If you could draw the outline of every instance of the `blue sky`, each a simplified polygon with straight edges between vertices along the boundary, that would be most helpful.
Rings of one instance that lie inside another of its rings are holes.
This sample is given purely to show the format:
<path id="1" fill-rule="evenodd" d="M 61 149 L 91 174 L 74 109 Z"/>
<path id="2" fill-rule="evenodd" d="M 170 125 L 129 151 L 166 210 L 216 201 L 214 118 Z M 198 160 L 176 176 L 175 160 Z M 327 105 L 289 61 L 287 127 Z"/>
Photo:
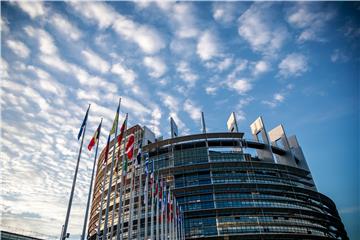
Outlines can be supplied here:
<path id="1" fill-rule="evenodd" d="M 1 121 L 2 225 L 8 229 L 20 228 L 58 238 L 64 219 L 78 150 L 77 133 L 88 103 L 92 104 L 89 117 L 89 124 L 85 142 L 89 141 L 101 117 L 104 117 L 104 129 L 100 144 L 104 146 L 117 105 L 118 97 L 122 97 L 122 116 L 129 111 L 129 123 L 147 125 L 159 136 L 169 137 L 169 116 L 175 117 L 181 135 L 200 132 L 200 112 L 204 111 L 208 129 L 213 132 L 226 131 L 226 121 L 231 111 L 236 112 L 240 130 L 245 132 L 245 137 L 250 139 L 249 125 L 261 114 L 269 131 L 282 122 L 288 135 L 296 134 L 305 154 L 319 191 L 332 198 L 336 203 L 351 239 L 360 239 L 358 222 L 360 212 L 359 195 L 359 73 L 360 4 L 351 2 L 282 3 L 220 2 L 136 2 L 79 3 L 47 2 L 1 2 Z M 80 235 L 92 163 L 92 154 L 85 151 L 80 166 L 69 230 L 74 239 Z"/>

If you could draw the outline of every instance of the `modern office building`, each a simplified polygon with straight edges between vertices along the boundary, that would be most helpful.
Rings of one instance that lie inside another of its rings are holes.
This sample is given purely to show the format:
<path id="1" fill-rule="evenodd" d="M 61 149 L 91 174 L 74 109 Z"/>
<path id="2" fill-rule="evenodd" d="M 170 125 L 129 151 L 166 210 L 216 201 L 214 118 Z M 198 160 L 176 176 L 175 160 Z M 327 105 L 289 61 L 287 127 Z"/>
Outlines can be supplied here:
<path id="1" fill-rule="evenodd" d="M 349 239 L 333 201 L 317 191 L 310 171 L 296 136 L 287 137 L 282 124 L 267 133 L 261 116 L 250 126 L 252 135 L 247 138 L 233 126 L 227 126 L 233 132 L 208 133 L 180 136 L 158 141 L 148 128 L 136 125 L 127 131 L 137 135 L 136 148 L 142 143 L 142 153 L 149 153 L 149 162 L 154 164 L 155 179 L 162 179 L 175 196 L 182 209 L 184 218 L 184 238 L 189 239 Z M 135 188 L 133 202 L 136 202 L 131 223 L 129 224 L 130 180 L 126 178 L 125 183 L 126 187 L 123 192 L 123 225 L 118 227 L 119 194 L 117 194 L 115 203 L 114 222 L 109 214 L 108 231 L 109 235 L 114 224 L 112 233 L 115 238 L 117 229 L 122 229 L 123 239 L 127 239 L 131 227 L 131 239 L 145 239 L 145 213 L 151 218 L 151 207 L 146 211 L 143 203 L 145 178 L 141 169 L 135 177 Z M 98 228 L 100 229 L 99 236 L 103 234 L 106 194 L 101 208 L 101 198 L 104 169 L 102 164 L 105 158 L 105 148 L 99 158 L 88 233 L 90 239 L 97 239 Z M 113 198 L 117 181 L 113 181 L 109 212 L 113 207 Z M 150 238 L 151 230 L 156 231 L 156 227 L 151 228 L 148 221 L 146 237 Z M 111 146 L 107 164 L 110 173 L 112 151 Z M 119 174 L 121 165 L 115 164 L 113 171 Z M 103 216 L 99 228 L 99 215 Z M 129 165 L 129 172 L 133 171 L 133 166 Z M 105 183 L 105 194 L 109 186 Z M 123 143 L 119 149 L 125 149 Z M 157 234 L 153 233 L 154 240 Z"/>
<path id="2" fill-rule="evenodd" d="M 8 231 L 5 231 L 1 230 L 0 233 L 0 239 L 3 240 L 42 240 L 42 239 L 35 237 L 28 236 L 23 234 L 16 233 Z"/>

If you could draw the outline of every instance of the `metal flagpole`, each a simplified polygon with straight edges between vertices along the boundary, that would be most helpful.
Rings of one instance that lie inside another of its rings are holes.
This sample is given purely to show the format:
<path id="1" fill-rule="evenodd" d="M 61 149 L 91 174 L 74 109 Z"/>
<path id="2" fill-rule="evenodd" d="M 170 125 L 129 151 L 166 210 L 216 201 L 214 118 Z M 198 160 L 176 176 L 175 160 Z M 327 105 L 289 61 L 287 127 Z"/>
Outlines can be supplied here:
<path id="1" fill-rule="evenodd" d="M 107 198 L 106 205 L 105 220 L 103 234 L 104 237 L 103 238 L 107 239 L 108 225 L 109 210 L 110 200 L 112 185 L 112 181 L 114 169 L 113 170 L 114 166 L 115 152 L 117 139 L 118 121 L 120 106 L 121 102 L 121 98 L 119 98 L 119 103 L 117 111 L 117 115 L 115 121 L 116 121 L 115 132 L 115 136 L 114 140 L 113 149 L 112 159 L 110 171 L 110 176 L 108 188 Z"/>
<path id="2" fill-rule="evenodd" d="M 100 239 L 101 225 L 102 217 L 102 213 L 104 198 L 105 189 L 107 174 L 107 167 L 108 149 L 110 141 L 110 134 L 108 137 L 105 154 L 105 162 L 104 171 L 103 175 L 104 175 L 103 179 L 102 190 L 101 197 L 101 201 L 99 213 L 98 234 L 97 232 L 98 238 L 99 239 Z"/>
<path id="3" fill-rule="evenodd" d="M 141 221 L 142 205 L 142 201 L 141 197 L 142 193 L 142 170 L 141 166 L 142 164 L 141 162 L 138 170 L 139 176 L 139 183 L 138 200 L 138 206 L 137 223 L 137 239 L 140 240 L 141 240 Z"/>
<path id="4" fill-rule="evenodd" d="M 156 203 L 156 240 L 160 240 L 160 234 L 159 217 L 160 219 L 159 212 L 160 201 L 159 199 L 160 189 L 161 191 L 159 184 L 159 174 L 157 174 L 157 178 L 156 182 L 158 191 L 157 190 Z M 152 238 L 151 240 L 153 240 Z"/>
<path id="5" fill-rule="evenodd" d="M 112 218 L 111 224 L 110 237 L 112 240 L 114 225 L 115 212 L 116 202 L 118 187 L 119 171 L 119 160 L 117 160 L 116 166 L 115 168 L 117 169 L 116 174 L 115 184 L 115 188 L 113 200 Z M 118 140 L 116 139 L 115 139 L 116 141 Z M 115 150 L 116 149 L 112 150 L 115 151 Z M 117 150 L 120 151 L 120 150 L 121 149 Z"/>
<path id="6" fill-rule="evenodd" d="M 167 229 L 168 233 L 167 235 L 167 239 L 171 239 L 171 220 L 170 216 L 171 212 L 170 211 L 171 198 L 170 185 L 168 188 L 167 208 Z"/>
<path id="7" fill-rule="evenodd" d="M 147 234 L 148 226 L 147 228 L 148 222 L 148 194 L 149 196 L 148 191 L 148 174 L 146 174 L 145 184 L 144 189 L 145 189 L 144 192 L 144 201 L 145 205 L 144 228 L 144 239 L 147 240 Z"/>
<path id="8" fill-rule="evenodd" d="M 145 223 L 144 230 L 144 239 L 147 240 L 148 220 L 148 190 L 149 172 L 148 163 L 149 165 L 149 160 L 148 155 L 146 155 L 145 160 L 145 174 L 146 174 L 144 190 L 144 198 L 145 208 L 144 225 Z M 152 193 L 152 191 L 151 190 L 150 193 L 150 197 Z"/>
<path id="9" fill-rule="evenodd" d="M 129 211 L 128 233 L 128 240 L 132 239 L 133 222 L 132 218 L 133 212 L 133 204 L 134 186 L 134 182 L 135 174 L 134 161 L 132 166 L 133 168 L 133 170 L 131 180 L 130 200 Z"/>
<path id="10" fill-rule="evenodd" d="M 125 149 L 127 134 L 127 122 L 128 114 L 126 114 L 125 121 L 123 136 L 123 142 L 122 168 L 122 172 L 120 184 L 120 190 L 119 195 L 120 199 L 119 200 L 118 219 L 117 231 L 117 235 L 116 239 L 118 240 L 123 239 L 123 219 L 122 215 L 123 215 L 122 211 L 123 211 L 122 205 L 123 199 L 123 189 L 125 188 L 126 191 L 126 170 L 127 172 L 126 159 Z M 120 154 L 117 155 L 120 157 Z M 121 236 L 120 233 L 120 229 L 121 231 Z M 121 142 L 120 145 L 121 147 Z"/>
<path id="11" fill-rule="evenodd" d="M 174 207 L 175 211 L 174 213 L 175 229 L 175 239 L 178 240 L 178 228 L 177 230 L 178 226 L 178 222 L 177 219 L 178 221 L 177 212 L 177 206 L 178 204 L 176 198 L 175 199 L 175 206 L 174 204 L 175 208 Z"/>
<path id="12" fill-rule="evenodd" d="M 176 238 L 176 227 L 175 229 L 176 223 L 176 200 L 174 195 L 173 197 L 173 215 L 172 219 L 173 223 L 173 239 L 175 240 Z"/>
<path id="13" fill-rule="evenodd" d="M 165 228 L 165 240 L 169 239 L 168 238 L 168 196 L 169 192 L 168 191 L 165 199 L 165 202 L 164 218 Z M 166 190 L 166 184 L 165 186 L 165 192 Z"/>
<path id="14" fill-rule="evenodd" d="M 134 197 L 135 187 L 136 169 L 135 164 L 136 158 L 135 160 L 133 156 L 132 160 L 132 174 L 131 183 L 130 206 L 130 211 L 128 227 L 128 240 L 132 239 L 133 231 L 133 224 L 134 206 Z M 136 137 L 135 139 L 137 139 Z M 135 141 L 134 144 L 135 145 Z M 135 146 L 133 147 L 135 148 Z"/>
<path id="15" fill-rule="evenodd" d="M 155 196 L 154 195 L 155 191 L 155 187 L 154 170 L 154 158 L 152 162 L 151 179 L 152 186 L 151 193 L 151 223 L 150 239 L 153 240 L 154 238 L 154 201 Z M 147 240 L 146 238 L 145 240 Z"/>
<path id="16" fill-rule="evenodd" d="M 78 157 L 76 166 L 73 180 L 72 187 L 70 195 L 70 199 L 69 199 L 67 211 L 64 225 L 63 226 L 62 236 L 61 239 L 64 240 L 70 236 L 67 232 L 68 223 L 70 215 L 75 187 L 77 176 L 79 165 L 80 160 L 81 156 L 84 137 L 86 130 L 86 126 L 88 114 L 90 107 L 90 103 L 89 105 L 83 123 L 84 124 L 80 127 L 83 128 L 81 144 L 80 147 Z"/>
<path id="17" fill-rule="evenodd" d="M 164 183 L 161 175 L 162 192 L 161 197 L 161 206 L 160 215 L 161 217 L 159 221 L 160 221 L 160 227 L 161 231 L 160 236 L 161 240 L 164 240 L 164 205 L 163 207 L 164 203 Z"/>
<path id="18" fill-rule="evenodd" d="M 98 150 L 99 141 L 101 132 L 101 127 L 103 119 L 102 117 L 101 120 L 101 121 L 99 126 L 97 130 L 98 131 L 97 134 L 96 139 L 97 137 L 97 143 L 95 153 L 93 166 L 91 179 L 89 188 L 88 199 L 87 204 L 86 211 L 84 219 L 83 232 L 82 230 L 81 240 L 83 240 L 85 239 L 85 235 L 87 224 L 88 215 L 90 203 L 90 200 L 92 191 L 93 181 L 95 169 L 97 156 Z"/>
<path id="19" fill-rule="evenodd" d="M 185 240 L 185 222 L 183 221 L 185 221 L 184 217 L 184 213 L 182 213 L 182 226 L 183 236 L 183 240 Z"/>

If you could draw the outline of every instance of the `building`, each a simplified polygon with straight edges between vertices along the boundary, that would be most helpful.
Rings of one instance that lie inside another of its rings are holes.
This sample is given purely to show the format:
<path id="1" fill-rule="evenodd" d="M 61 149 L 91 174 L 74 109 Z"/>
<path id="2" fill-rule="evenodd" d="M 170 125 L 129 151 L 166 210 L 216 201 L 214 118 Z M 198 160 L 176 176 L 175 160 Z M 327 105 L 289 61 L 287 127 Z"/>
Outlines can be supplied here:
<path id="1" fill-rule="evenodd" d="M 126 133 L 136 132 L 138 145 L 142 142 L 142 153 L 149 153 L 149 162 L 154 164 L 155 179 L 162 179 L 171 190 L 182 209 L 184 218 L 183 225 L 185 239 L 349 239 L 334 203 L 331 199 L 318 192 L 315 185 L 301 148 L 295 136 L 287 137 L 282 124 L 267 133 L 261 116 L 251 126 L 252 140 L 245 138 L 243 133 L 237 132 L 237 128 L 231 132 L 194 134 L 156 141 L 154 136 L 146 127 L 142 128 L 136 125 Z M 156 227 L 149 227 L 145 218 L 145 211 L 151 219 L 151 207 L 146 210 L 143 203 L 145 178 L 143 170 L 139 170 L 138 175 L 135 175 L 135 187 L 133 202 L 133 219 L 129 224 L 130 181 L 126 176 L 123 205 L 124 221 L 122 225 L 124 239 L 128 239 L 128 228 L 132 229 L 132 238 L 144 239 L 146 221 L 147 237 L 151 236 L 151 228 L 156 232 Z M 99 159 L 88 234 L 90 239 L 96 239 L 99 223 L 103 174 L 102 163 L 106 155 L 103 149 Z M 119 198 L 117 194 L 114 215 L 113 229 L 111 232 L 112 218 L 108 219 L 108 232 L 116 236 L 119 202 Z M 103 203 L 99 237 L 103 234 L 105 205 Z M 120 165 L 114 167 L 115 175 L 120 172 Z M 113 199 L 111 199 L 109 211 L 113 208 Z M 111 164 L 111 150 L 107 164 Z M 111 189 L 113 195 L 115 188 L 115 181 Z M 129 166 L 129 172 L 133 171 L 133 166 Z M 105 184 L 105 192 L 109 188 Z"/>
<path id="2" fill-rule="evenodd" d="M 4 230 L 0 231 L 0 239 L 3 240 L 42 240 L 42 239 L 25 235 L 17 233 L 10 232 L 8 231 L 2 231 Z"/>

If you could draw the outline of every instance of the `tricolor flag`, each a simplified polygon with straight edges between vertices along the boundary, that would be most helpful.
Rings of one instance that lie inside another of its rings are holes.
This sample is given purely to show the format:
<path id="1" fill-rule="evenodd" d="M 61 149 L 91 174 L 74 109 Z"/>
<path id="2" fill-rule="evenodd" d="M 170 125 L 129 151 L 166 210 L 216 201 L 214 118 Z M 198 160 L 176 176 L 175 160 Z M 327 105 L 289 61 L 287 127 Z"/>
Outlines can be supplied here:
<path id="1" fill-rule="evenodd" d="M 82 134 L 84 128 L 85 128 L 87 120 L 90 107 L 90 104 L 87 110 L 86 114 L 83 121 L 78 134 L 78 140 L 79 140 Z"/>
<path id="2" fill-rule="evenodd" d="M 120 157 L 120 151 L 121 153 L 120 148 L 121 144 L 125 131 L 127 118 L 128 116 L 128 115 L 127 113 L 124 121 L 121 127 L 119 136 L 117 138 L 119 148 L 118 155 L 118 160 Z"/>
<path id="3" fill-rule="evenodd" d="M 110 135 L 115 133 L 116 127 L 117 126 L 119 117 L 120 103 L 119 103 L 115 117 L 114 122 L 113 120 L 112 130 L 111 128 L 109 135 L 110 133 Z"/>
<path id="4" fill-rule="evenodd" d="M 101 128 L 101 124 L 103 123 L 100 123 L 91 140 L 88 146 L 88 150 L 91 151 L 93 147 L 97 142 L 99 139 Z"/>
<path id="5" fill-rule="evenodd" d="M 132 159 L 133 158 L 134 144 L 135 140 L 135 136 L 133 133 L 129 135 L 127 143 L 125 150 L 125 151 L 127 155 L 128 159 Z"/>

